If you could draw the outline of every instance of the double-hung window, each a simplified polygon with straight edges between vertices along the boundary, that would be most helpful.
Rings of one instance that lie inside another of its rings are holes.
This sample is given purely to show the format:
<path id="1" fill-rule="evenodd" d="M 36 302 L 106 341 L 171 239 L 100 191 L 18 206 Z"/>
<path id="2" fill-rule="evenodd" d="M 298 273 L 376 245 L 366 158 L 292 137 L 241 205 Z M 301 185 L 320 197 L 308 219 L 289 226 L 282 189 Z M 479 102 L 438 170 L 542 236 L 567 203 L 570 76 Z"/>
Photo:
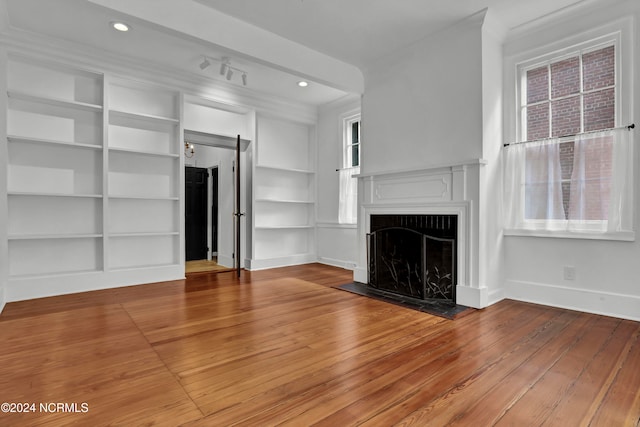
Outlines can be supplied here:
<path id="1" fill-rule="evenodd" d="M 506 147 L 505 191 L 507 229 L 536 231 L 549 235 L 600 237 L 606 234 L 630 235 L 632 228 L 632 160 L 631 133 L 620 121 L 620 34 L 613 34 L 519 63 L 516 72 L 517 125 L 518 141 Z"/>
<path id="2" fill-rule="evenodd" d="M 361 118 L 360 113 L 354 113 L 343 117 L 343 166 L 339 171 L 339 211 L 338 218 L 340 224 L 353 224 L 357 223 L 357 179 L 353 176 L 360 172 L 360 152 L 361 140 L 360 136 L 361 126 Z"/>

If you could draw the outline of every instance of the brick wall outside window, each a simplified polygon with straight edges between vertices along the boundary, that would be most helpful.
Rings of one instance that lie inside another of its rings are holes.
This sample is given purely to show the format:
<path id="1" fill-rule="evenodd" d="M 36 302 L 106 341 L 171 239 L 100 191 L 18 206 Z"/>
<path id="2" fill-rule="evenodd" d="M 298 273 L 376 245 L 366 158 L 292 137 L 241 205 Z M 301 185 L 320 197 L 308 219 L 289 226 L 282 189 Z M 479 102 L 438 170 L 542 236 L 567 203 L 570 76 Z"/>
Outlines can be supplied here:
<path id="1" fill-rule="evenodd" d="M 534 140 L 552 137 L 561 137 L 579 133 L 615 127 L 615 46 L 608 47 L 555 61 L 526 71 L 526 140 Z M 563 183 L 563 202 L 566 215 L 570 214 L 570 182 L 574 160 L 574 142 L 569 140 L 560 144 L 560 160 Z M 608 155 L 596 165 L 589 164 L 589 180 L 588 187 L 599 186 L 607 196 L 611 178 L 611 147 Z M 602 198 L 598 196 L 597 200 L 587 200 L 587 219 L 601 220 L 606 219 L 608 207 L 603 205 Z"/>

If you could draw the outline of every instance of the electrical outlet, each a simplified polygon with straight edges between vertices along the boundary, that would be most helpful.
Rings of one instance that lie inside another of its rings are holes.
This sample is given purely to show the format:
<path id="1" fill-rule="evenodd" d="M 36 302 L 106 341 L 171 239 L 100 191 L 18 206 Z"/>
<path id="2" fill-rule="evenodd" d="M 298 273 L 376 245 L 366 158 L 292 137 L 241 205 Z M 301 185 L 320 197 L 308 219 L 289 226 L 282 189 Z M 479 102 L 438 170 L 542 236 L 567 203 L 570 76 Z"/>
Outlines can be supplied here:
<path id="1" fill-rule="evenodd" d="M 564 266 L 564 280 L 575 280 L 576 276 L 576 270 L 574 266 Z"/>

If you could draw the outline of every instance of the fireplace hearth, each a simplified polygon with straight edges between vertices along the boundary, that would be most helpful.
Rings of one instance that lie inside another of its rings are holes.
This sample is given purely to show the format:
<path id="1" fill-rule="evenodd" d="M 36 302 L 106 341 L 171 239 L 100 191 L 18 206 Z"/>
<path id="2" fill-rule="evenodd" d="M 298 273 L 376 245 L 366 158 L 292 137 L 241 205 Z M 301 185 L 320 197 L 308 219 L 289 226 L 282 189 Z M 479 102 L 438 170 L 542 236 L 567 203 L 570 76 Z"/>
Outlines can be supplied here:
<path id="1" fill-rule="evenodd" d="M 370 232 L 367 236 L 368 240 L 368 286 L 376 290 L 418 300 L 455 304 L 456 268 L 457 215 L 370 215 Z"/>

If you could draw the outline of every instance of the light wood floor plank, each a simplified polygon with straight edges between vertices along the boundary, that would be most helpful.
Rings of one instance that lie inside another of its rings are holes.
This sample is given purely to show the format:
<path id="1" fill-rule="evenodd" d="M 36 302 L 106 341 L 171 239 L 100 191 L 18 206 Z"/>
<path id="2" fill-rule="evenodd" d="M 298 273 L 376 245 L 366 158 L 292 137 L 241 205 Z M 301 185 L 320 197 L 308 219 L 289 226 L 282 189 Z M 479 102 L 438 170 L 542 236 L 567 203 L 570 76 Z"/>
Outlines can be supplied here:
<path id="1" fill-rule="evenodd" d="M 88 413 L 0 413 L 0 426 L 118 425 L 249 426 L 291 425 L 344 426 L 356 425 L 477 426 L 507 425 L 586 426 L 639 426 L 640 407 L 640 323 L 507 300 L 452 321 L 330 288 L 351 281 L 351 271 L 315 264 L 243 273 L 239 280 L 234 273 L 198 273 L 184 280 L 70 295 L 8 304 L 0 318 L 0 402 L 88 402 Z"/>

